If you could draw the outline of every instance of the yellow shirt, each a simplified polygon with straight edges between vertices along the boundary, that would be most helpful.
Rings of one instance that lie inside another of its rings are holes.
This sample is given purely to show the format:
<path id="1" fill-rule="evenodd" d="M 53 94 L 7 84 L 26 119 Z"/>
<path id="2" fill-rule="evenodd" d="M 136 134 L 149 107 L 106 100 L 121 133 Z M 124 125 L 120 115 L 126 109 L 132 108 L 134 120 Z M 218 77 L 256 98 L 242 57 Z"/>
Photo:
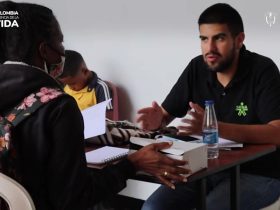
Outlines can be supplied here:
<path id="1" fill-rule="evenodd" d="M 83 110 L 87 108 L 96 104 L 97 104 L 96 93 L 95 94 L 95 89 L 93 89 L 90 91 L 88 91 L 88 86 L 87 86 L 79 91 L 75 91 L 71 89 L 70 89 L 68 85 L 67 84 L 64 88 L 64 91 L 68 94 L 72 96 L 76 101 L 80 110 Z"/>

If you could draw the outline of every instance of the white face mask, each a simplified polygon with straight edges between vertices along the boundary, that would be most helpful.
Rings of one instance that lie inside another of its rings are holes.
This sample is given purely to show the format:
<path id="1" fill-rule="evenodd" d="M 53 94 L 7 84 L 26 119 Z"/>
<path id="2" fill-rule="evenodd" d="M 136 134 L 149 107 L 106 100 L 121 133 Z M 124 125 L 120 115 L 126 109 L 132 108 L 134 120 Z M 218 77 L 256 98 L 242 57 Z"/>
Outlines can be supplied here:
<path id="1" fill-rule="evenodd" d="M 61 56 L 61 61 L 60 63 L 47 65 L 45 61 L 44 64 L 44 70 L 54 78 L 55 78 L 55 79 L 59 77 L 63 72 L 65 61 L 65 56 Z"/>

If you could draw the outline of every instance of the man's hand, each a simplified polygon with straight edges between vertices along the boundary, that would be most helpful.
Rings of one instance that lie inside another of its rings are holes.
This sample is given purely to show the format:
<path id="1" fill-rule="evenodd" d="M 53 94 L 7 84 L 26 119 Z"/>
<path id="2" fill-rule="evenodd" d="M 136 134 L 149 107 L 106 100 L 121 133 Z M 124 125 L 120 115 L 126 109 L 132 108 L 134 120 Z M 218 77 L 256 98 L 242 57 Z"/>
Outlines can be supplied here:
<path id="1" fill-rule="evenodd" d="M 148 173 L 156 177 L 164 184 L 175 190 L 174 182 L 186 182 L 187 180 L 184 175 L 189 174 L 190 170 L 180 167 L 188 163 L 185 161 L 172 159 L 163 154 L 162 154 L 157 151 L 168 148 L 172 145 L 172 143 L 165 142 L 159 143 L 151 144 L 128 156 L 128 160 L 132 162 L 137 170 L 140 170 Z"/>
<path id="2" fill-rule="evenodd" d="M 140 123 L 140 127 L 145 130 L 154 130 L 158 129 L 161 125 L 163 120 L 163 111 L 161 107 L 155 101 L 152 103 L 152 107 L 148 107 L 141 109 L 137 112 L 138 115 L 136 121 L 138 123 Z"/>
<path id="3" fill-rule="evenodd" d="M 190 135 L 195 134 L 200 135 L 202 132 L 202 126 L 204 114 L 204 110 L 197 104 L 190 102 L 189 104 L 192 109 L 187 112 L 187 116 L 189 117 L 186 117 L 181 120 L 182 124 L 177 127 L 177 129 L 180 131 L 176 134 L 181 135 Z"/>

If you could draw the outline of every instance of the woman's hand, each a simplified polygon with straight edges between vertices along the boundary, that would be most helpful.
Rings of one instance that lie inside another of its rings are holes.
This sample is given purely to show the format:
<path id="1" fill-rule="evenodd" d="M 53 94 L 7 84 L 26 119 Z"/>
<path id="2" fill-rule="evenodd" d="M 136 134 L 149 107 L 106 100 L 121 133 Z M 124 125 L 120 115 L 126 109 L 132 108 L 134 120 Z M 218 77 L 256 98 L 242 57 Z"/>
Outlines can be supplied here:
<path id="1" fill-rule="evenodd" d="M 182 160 L 176 160 L 171 158 L 157 151 L 168 148 L 173 144 L 168 142 L 164 142 L 162 143 L 157 143 L 151 144 L 142 148 L 138 151 L 128 156 L 128 158 L 134 165 L 136 169 L 146 172 L 156 177 L 164 184 L 175 190 L 174 182 L 186 182 L 187 180 L 185 175 L 192 172 L 188 169 L 180 167 L 188 163 Z"/>

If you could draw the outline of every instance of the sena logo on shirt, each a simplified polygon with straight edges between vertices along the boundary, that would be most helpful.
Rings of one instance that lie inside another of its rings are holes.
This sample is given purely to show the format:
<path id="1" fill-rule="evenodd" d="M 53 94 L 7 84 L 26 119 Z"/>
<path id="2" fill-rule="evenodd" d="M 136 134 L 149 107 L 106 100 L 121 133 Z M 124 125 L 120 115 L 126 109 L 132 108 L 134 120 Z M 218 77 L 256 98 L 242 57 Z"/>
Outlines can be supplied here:
<path id="1" fill-rule="evenodd" d="M 241 117 L 242 116 L 246 117 L 245 116 L 247 115 L 248 109 L 247 105 L 244 104 L 244 102 L 240 102 L 240 105 L 237 105 L 235 111 L 237 111 L 237 115 Z"/>

